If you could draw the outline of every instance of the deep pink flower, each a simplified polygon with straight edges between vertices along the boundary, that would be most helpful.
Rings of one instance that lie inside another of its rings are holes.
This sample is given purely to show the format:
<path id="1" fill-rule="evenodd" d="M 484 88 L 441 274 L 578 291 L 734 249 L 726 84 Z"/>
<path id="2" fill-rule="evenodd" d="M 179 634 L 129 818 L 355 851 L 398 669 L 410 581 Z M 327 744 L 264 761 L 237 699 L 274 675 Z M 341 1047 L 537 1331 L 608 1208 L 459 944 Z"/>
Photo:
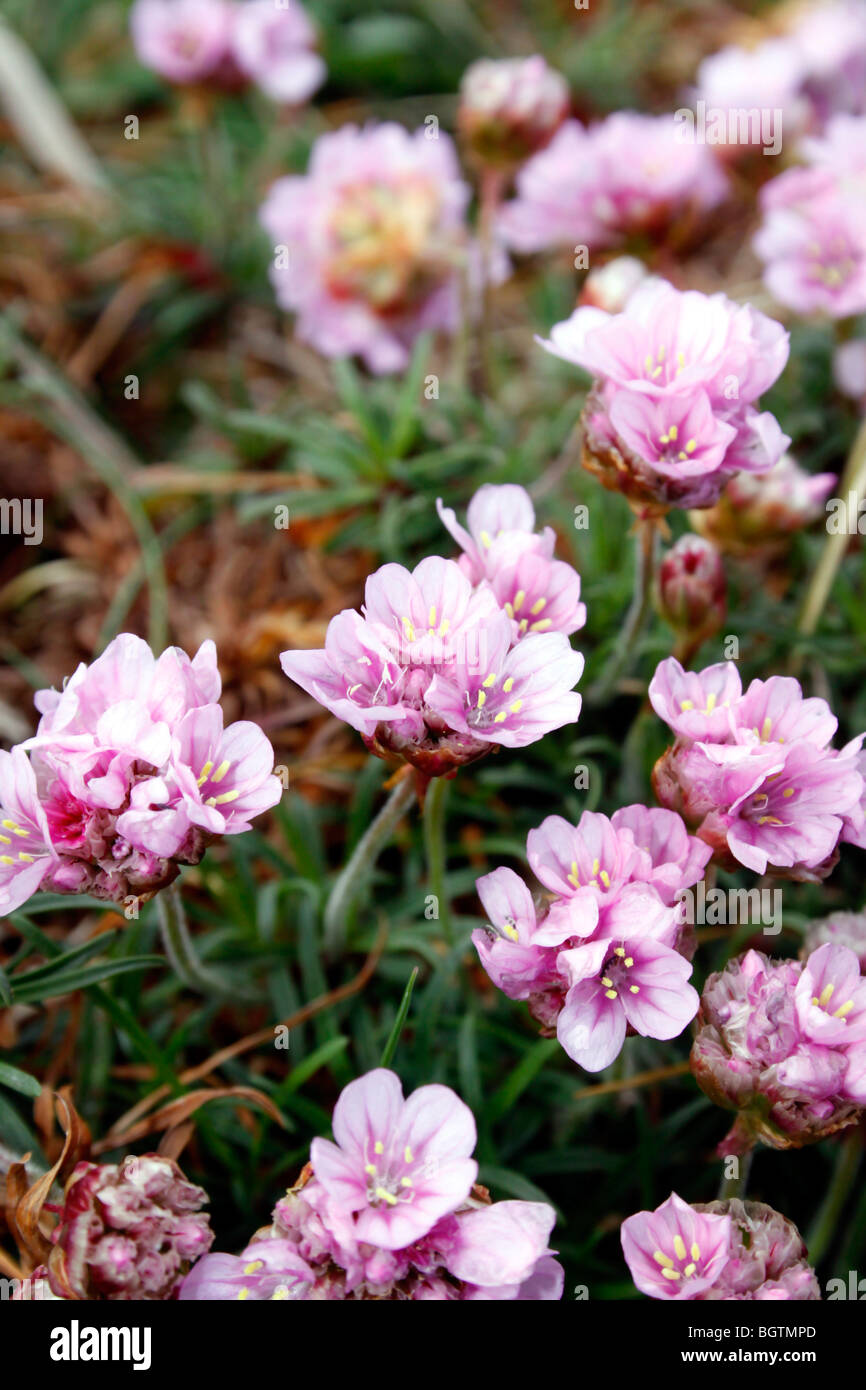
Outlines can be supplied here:
<path id="1" fill-rule="evenodd" d="M 200 82 L 217 74 L 229 57 L 235 7 L 227 0 L 135 0 L 130 17 L 131 33 L 140 61 L 176 85 Z"/>
<path id="2" fill-rule="evenodd" d="M 197 1263 L 182 1283 L 178 1298 L 187 1301 L 280 1301 L 305 1298 L 314 1281 L 314 1274 L 289 1240 L 273 1238 L 255 1240 L 238 1256 L 222 1253 L 207 1255 Z"/>
<path id="3" fill-rule="evenodd" d="M 326 66 L 315 50 L 315 29 L 298 0 L 244 0 L 236 9 L 232 29 L 232 53 L 238 67 L 268 96 L 276 101 L 294 106 L 307 101 L 326 78 Z"/>
<path id="4" fill-rule="evenodd" d="M 295 313 L 297 335 L 328 357 L 359 354 L 371 370 L 380 374 L 404 368 L 412 342 L 425 328 L 453 332 L 458 322 L 459 268 L 466 255 L 465 211 L 470 188 L 462 181 L 452 141 L 442 132 L 432 141 L 424 128 L 412 134 L 393 122 L 359 128 L 351 125 L 318 137 L 306 175 L 281 178 L 271 188 L 260 217 L 277 250 L 271 274 L 280 306 Z"/>
<path id="5" fill-rule="evenodd" d="M 727 582 L 722 558 L 714 545 L 703 537 L 687 534 L 680 538 L 665 555 L 659 568 L 657 587 L 657 600 L 660 613 L 675 629 L 689 637 L 693 650 L 721 627 L 727 612 Z"/>
<path id="6" fill-rule="evenodd" d="M 705 1213 L 697 1210 L 673 1194 L 653 1212 L 639 1212 L 622 1223 L 621 1234 L 623 1252 L 634 1282 L 638 1289 L 649 1297 L 679 1300 L 698 1298 L 712 1287 L 724 1269 L 730 1248 L 732 1225 L 730 1215 Z"/>
<path id="7" fill-rule="evenodd" d="M 492 577 L 497 569 L 490 559 L 496 542 L 519 544 L 532 537 L 539 553 L 549 559 L 554 554 L 555 534 L 549 527 L 539 534 L 535 532 L 535 510 L 530 496 L 524 488 L 514 484 L 484 484 L 476 491 L 468 505 L 465 529 L 458 521 L 454 509 L 444 507 L 441 499 L 437 499 L 437 511 L 443 524 L 460 547 L 462 554 L 458 562 L 474 584 Z"/>

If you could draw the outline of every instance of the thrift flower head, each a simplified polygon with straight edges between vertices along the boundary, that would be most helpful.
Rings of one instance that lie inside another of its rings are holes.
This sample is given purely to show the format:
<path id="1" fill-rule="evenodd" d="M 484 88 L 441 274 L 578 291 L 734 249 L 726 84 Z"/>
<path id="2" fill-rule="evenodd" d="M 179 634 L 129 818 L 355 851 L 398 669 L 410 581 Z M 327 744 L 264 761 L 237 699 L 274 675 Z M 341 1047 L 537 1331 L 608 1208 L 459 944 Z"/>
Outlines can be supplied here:
<path id="1" fill-rule="evenodd" d="M 396 564 L 385 565 L 367 579 L 362 616 L 347 609 L 330 622 L 323 651 L 282 653 L 283 671 L 335 714 L 360 732 L 369 748 L 379 756 L 403 758 L 426 776 L 440 775 L 488 753 L 495 746 L 522 747 L 578 717 L 581 699 L 572 689 L 582 673 L 583 660 L 566 638 L 586 621 L 578 574 L 568 565 L 552 558 L 555 535 L 549 528 L 536 536 L 532 503 L 522 487 L 486 485 L 469 502 L 467 532 L 450 509 L 439 507 L 441 518 L 465 550 L 459 562 L 430 556 L 411 572 Z"/>
<path id="2" fill-rule="evenodd" d="M 326 356 L 360 355 L 372 372 L 395 372 L 406 365 L 413 340 L 425 329 L 455 330 L 458 318 L 459 268 L 467 252 L 464 217 L 470 191 L 461 178 L 453 144 L 445 133 L 432 142 L 422 128 L 411 134 L 395 123 L 370 124 L 363 128 L 348 125 L 317 139 L 306 175 L 281 178 L 273 186 L 261 211 L 261 222 L 277 248 L 271 276 L 280 306 L 295 313 L 297 335 Z"/>
<path id="3" fill-rule="evenodd" d="M 470 1111 L 447 1086 L 424 1086 L 405 1099 L 396 1075 L 378 1068 L 352 1083 L 343 1091 L 334 1113 L 334 1143 L 321 1138 L 312 1141 L 311 1161 L 296 1184 L 276 1206 L 271 1226 L 259 1231 L 241 1256 L 215 1255 L 201 1262 L 182 1286 L 181 1299 L 424 1300 L 556 1300 L 562 1296 L 563 1274 L 547 1244 L 556 1217 L 544 1203 L 521 1201 L 491 1202 L 485 1189 L 475 1185 L 475 1125 Z"/>
<path id="4" fill-rule="evenodd" d="M 219 74 L 230 59 L 234 8 L 230 0 L 135 0 L 130 17 L 131 34 L 140 60 L 170 82 L 183 85 L 204 81 Z"/>
<path id="5" fill-rule="evenodd" d="M 800 468 L 790 454 L 785 453 L 771 469 L 761 474 L 742 472 L 731 477 L 714 507 L 690 513 L 690 522 L 701 534 L 725 553 L 749 559 L 753 564 L 762 552 L 771 555 L 787 550 L 792 534 L 826 517 L 824 503 L 836 484 L 836 475 L 828 473 L 810 475 Z"/>
<path id="6" fill-rule="evenodd" d="M 119 902 L 129 894 L 149 896 L 176 877 L 181 863 L 196 863 L 215 838 L 248 830 L 251 819 L 277 802 L 282 790 L 273 774 L 273 749 L 257 725 L 242 720 L 225 727 L 218 701 L 220 683 L 213 642 L 205 642 L 193 660 L 177 648 L 167 649 L 157 660 L 143 640 L 123 633 L 89 666 L 82 664 L 61 690 L 41 690 L 34 698 L 42 716 L 35 736 L 0 757 L 0 912 L 11 912 L 40 888 L 61 892 L 85 892 Z"/>
<path id="7" fill-rule="evenodd" d="M 188 1182 L 174 1161 L 157 1155 L 125 1158 L 120 1165 L 80 1162 L 70 1175 L 52 1239 L 55 1245 L 47 1261 L 46 1277 L 55 1296 L 65 1299 L 158 1300 L 174 1298 L 190 1265 L 208 1251 L 213 1239 L 208 1216 L 200 1210 L 208 1199 L 202 1189 Z"/>
<path id="8" fill-rule="evenodd" d="M 600 1071 L 617 1056 L 629 1031 L 661 1039 L 677 1036 L 696 1014 L 699 996 L 687 982 L 692 969 L 684 954 L 674 904 L 677 893 L 700 880 L 711 851 L 688 833 L 678 815 L 635 805 L 616 812 L 613 818 L 586 811 L 576 827 L 559 817 L 550 817 L 528 836 L 527 853 L 534 872 L 549 893 L 537 906 L 520 877 L 503 867 L 478 880 L 477 886 L 489 923 L 472 934 L 481 963 L 494 983 L 510 998 L 524 1000 L 546 1033 L 555 1032 L 565 1051 L 586 1070 Z"/>
<path id="9" fill-rule="evenodd" d="M 245 0 L 235 10 L 232 34 L 232 53 L 238 68 L 268 96 L 278 102 L 294 106 L 307 101 L 322 84 L 326 75 L 325 63 L 315 51 L 316 36 L 314 27 L 298 0 L 282 0 L 276 5 L 273 0 Z"/>
<path id="10" fill-rule="evenodd" d="M 516 175 L 516 197 L 503 208 L 499 224 L 504 241 L 517 252 L 533 252 L 560 246 L 586 245 L 589 249 L 618 245 L 634 234 L 661 236 L 673 226 L 685 228 L 725 198 L 727 183 L 709 148 L 700 144 L 683 144 L 677 137 L 677 126 L 673 115 L 652 116 L 619 111 L 588 130 L 575 120 L 565 121 L 546 149 L 532 158 Z"/>
<path id="11" fill-rule="evenodd" d="M 622 1248 L 636 1286 L 650 1298 L 705 1301 L 813 1301 L 821 1298 L 818 1283 L 806 1257 L 806 1248 L 795 1225 L 766 1204 L 735 1199 L 688 1205 L 674 1193 L 653 1212 L 640 1212 L 624 1221 L 621 1230 Z"/>
<path id="12" fill-rule="evenodd" d="M 857 841 L 863 833 L 861 737 L 838 751 L 829 746 L 838 724 L 825 700 L 803 697 L 798 681 L 781 677 L 753 681 L 744 694 L 734 663 L 722 663 L 698 673 L 685 672 L 674 657 L 660 663 L 649 689 L 651 705 L 679 737 L 654 768 L 653 781 L 660 802 L 682 813 L 714 851 L 718 862 L 730 868 L 736 861 L 761 874 L 771 869 L 785 877 L 818 881 L 833 868 L 840 838 Z"/>
<path id="13" fill-rule="evenodd" d="M 510 170 L 548 144 L 569 111 L 569 91 L 564 78 L 548 66 L 542 57 L 537 55 L 527 58 L 498 60 L 480 59 L 467 69 L 461 82 L 457 120 L 458 130 L 470 153 L 481 166 Z"/>
<path id="14" fill-rule="evenodd" d="M 857 958 L 862 974 L 866 965 L 866 911 L 858 912 L 837 911 L 821 919 L 815 920 L 808 925 L 804 946 L 806 956 L 824 944 L 842 946 L 852 951 Z"/>
<path id="15" fill-rule="evenodd" d="M 584 465 L 610 489 L 623 491 L 636 506 L 662 512 L 671 506 L 708 506 L 717 500 L 731 475 L 740 470 L 763 473 L 779 460 L 788 442 L 772 415 L 754 408 L 759 396 L 778 378 L 788 358 L 788 336 L 779 324 L 748 306 L 738 306 L 720 294 L 707 297 L 695 291 L 680 292 L 664 281 L 650 280 L 637 287 L 621 313 L 612 315 L 592 306 L 579 306 L 568 320 L 555 325 L 543 348 L 589 372 L 595 383 L 584 411 L 585 442 Z"/>
<path id="16" fill-rule="evenodd" d="M 812 953 L 805 962 L 772 959 L 751 950 L 708 978 L 702 997 L 698 1031 L 691 1054 L 692 1069 L 703 1090 L 718 1104 L 739 1112 L 737 1121 L 719 1151 L 738 1154 L 757 1139 L 774 1148 L 800 1147 L 855 1122 L 866 1099 L 866 982 L 862 981 L 857 956 L 845 947 L 827 944 Z"/>

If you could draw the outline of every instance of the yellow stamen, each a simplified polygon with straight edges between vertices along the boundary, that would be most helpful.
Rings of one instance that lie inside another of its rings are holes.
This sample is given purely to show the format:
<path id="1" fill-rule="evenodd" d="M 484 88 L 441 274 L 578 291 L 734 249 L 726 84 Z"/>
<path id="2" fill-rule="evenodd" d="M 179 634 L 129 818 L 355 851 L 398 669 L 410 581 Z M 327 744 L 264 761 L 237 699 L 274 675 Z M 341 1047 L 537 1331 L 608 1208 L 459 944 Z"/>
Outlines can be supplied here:
<path id="1" fill-rule="evenodd" d="M 611 1000 L 617 998 L 617 991 L 612 988 L 605 991 L 606 997 Z"/>
<path id="2" fill-rule="evenodd" d="M 253 1260 L 244 1267 L 243 1273 L 246 1275 L 251 1275 L 255 1273 L 264 1266 L 264 1262 L 260 1260 Z"/>
<path id="3" fill-rule="evenodd" d="M 658 1250 L 653 1253 L 653 1258 L 657 1263 L 665 1268 L 673 1268 L 673 1260 L 661 1251 Z"/>
<path id="4" fill-rule="evenodd" d="M 854 1007 L 854 1000 L 849 1000 L 837 1009 L 833 1015 L 833 1017 L 843 1019 L 851 1012 Z"/>
<path id="5" fill-rule="evenodd" d="M 483 686 L 488 689 L 496 683 L 497 678 L 496 674 L 491 672 L 485 679 L 483 683 Z"/>
<path id="6" fill-rule="evenodd" d="M 503 689 L 504 693 L 509 694 L 514 684 L 514 677 L 508 677 L 503 684 Z"/>
<path id="7" fill-rule="evenodd" d="M 546 598 L 542 597 L 531 607 L 530 611 L 533 616 L 535 616 L 543 610 L 547 602 Z"/>
<path id="8" fill-rule="evenodd" d="M 682 1235 L 678 1233 L 674 1237 L 673 1242 L 673 1246 L 676 1256 L 679 1260 L 683 1260 L 686 1256 L 686 1247 Z"/>
<path id="9" fill-rule="evenodd" d="M 486 695 L 483 690 L 479 690 L 477 697 L 477 708 L 482 709 L 486 701 Z"/>
<path id="10" fill-rule="evenodd" d="M 213 782 L 219 782 L 224 778 L 230 767 L 231 763 L 227 760 L 222 762 L 212 775 L 210 780 Z"/>
<path id="11" fill-rule="evenodd" d="M 521 589 L 516 594 L 513 601 L 513 605 L 515 612 L 519 611 L 522 606 L 526 596 L 525 591 Z"/>
<path id="12" fill-rule="evenodd" d="M 396 1205 L 398 1200 L 397 1197 L 392 1194 L 382 1187 L 377 1187 L 375 1195 L 389 1206 Z"/>
<path id="13" fill-rule="evenodd" d="M 834 985 L 831 983 L 825 986 L 821 993 L 818 1000 L 820 1007 L 825 1008 L 834 992 Z"/>

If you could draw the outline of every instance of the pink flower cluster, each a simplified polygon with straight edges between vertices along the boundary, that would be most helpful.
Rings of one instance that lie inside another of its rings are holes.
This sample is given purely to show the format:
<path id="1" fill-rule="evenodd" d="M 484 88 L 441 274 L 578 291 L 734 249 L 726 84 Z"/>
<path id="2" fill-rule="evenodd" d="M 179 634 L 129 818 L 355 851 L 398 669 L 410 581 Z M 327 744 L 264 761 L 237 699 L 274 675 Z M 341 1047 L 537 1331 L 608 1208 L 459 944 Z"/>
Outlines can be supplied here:
<path id="1" fill-rule="evenodd" d="M 392 122 L 358 127 L 350 124 L 317 139 L 306 175 L 285 177 L 274 183 L 261 210 L 261 221 L 277 248 L 271 275 L 280 306 L 297 314 L 297 335 L 328 357 L 360 355 L 372 372 L 397 372 L 406 365 L 412 340 L 424 330 L 454 331 L 459 321 L 460 271 L 468 256 L 465 215 L 471 191 L 461 177 L 453 142 L 442 132 L 432 141 L 426 128 L 411 133 Z"/>
<path id="2" fill-rule="evenodd" d="M 179 1296 L 187 1300 L 266 1300 L 294 1298 L 304 1300 L 558 1300 L 562 1296 L 563 1272 L 547 1245 L 556 1214 L 544 1203 L 521 1201 L 490 1202 L 486 1190 L 475 1185 L 477 1165 L 471 1157 L 477 1137 L 471 1110 L 445 1085 L 424 1085 L 405 1100 L 396 1074 L 380 1068 L 349 1084 L 338 1099 L 333 1118 L 334 1142 L 318 1137 L 311 1145 L 311 1161 L 298 1184 L 276 1205 L 271 1226 L 259 1231 L 241 1255 L 214 1254 L 201 1260 L 187 1278 Z"/>
<path id="3" fill-rule="evenodd" d="M 807 1249 L 795 1225 L 766 1204 L 736 1199 L 689 1205 L 674 1193 L 653 1212 L 643 1211 L 628 1218 L 621 1226 L 621 1239 L 624 1255 L 636 1287 L 650 1298 L 707 1301 L 819 1301 L 819 1284 L 807 1260 Z"/>
<path id="4" fill-rule="evenodd" d="M 135 0 L 130 16 L 131 34 L 140 60 L 169 81 L 180 86 L 205 82 L 233 87 L 251 81 L 276 102 L 294 105 L 303 104 L 324 81 L 327 69 L 315 50 L 316 32 L 299 0 L 172 0 Z"/>
<path id="5" fill-rule="evenodd" d="M 129 895 L 147 897 L 177 877 L 180 864 L 197 862 L 213 839 L 250 830 L 250 820 L 278 802 L 282 788 L 273 774 L 273 748 L 256 724 L 242 720 L 225 727 L 218 701 L 221 689 L 214 644 L 207 640 L 192 660 L 178 648 L 169 648 L 157 659 L 141 638 L 123 633 L 89 666 L 82 663 L 61 690 L 41 690 L 34 698 L 41 717 L 35 736 L 8 752 L 0 752 L 0 916 L 16 909 L 39 889 L 63 893 L 86 892 L 103 899 L 122 901 Z"/>
<path id="6" fill-rule="evenodd" d="M 566 120 L 548 146 L 518 171 L 515 198 L 502 209 L 498 230 L 509 247 L 524 254 L 564 246 L 572 252 L 580 244 L 591 250 L 620 244 L 633 235 L 659 235 L 675 223 L 683 231 L 726 198 L 727 180 L 708 147 L 680 141 L 674 115 L 654 116 L 622 111 L 587 129 L 578 120 Z"/>
<path id="7" fill-rule="evenodd" d="M 203 1190 L 187 1181 L 175 1161 L 153 1154 L 125 1158 L 120 1165 L 79 1162 L 70 1177 L 52 1236 L 54 1247 L 46 1263 L 33 1273 L 38 1298 L 51 1297 L 67 1300 L 168 1300 L 176 1297 L 182 1280 L 192 1263 L 209 1250 L 213 1238 L 208 1215 L 200 1210 L 208 1199 Z M 38 1285 L 44 1281 L 51 1293 Z"/>
<path id="8" fill-rule="evenodd" d="M 526 1001 L 533 1016 L 556 1037 L 571 1058 L 589 1071 L 603 1070 L 618 1056 L 628 1031 L 661 1040 L 678 1036 L 697 1013 L 699 995 L 687 981 L 692 972 L 674 905 L 678 893 L 699 881 L 710 856 L 709 848 L 687 832 L 678 814 L 634 804 L 616 811 L 610 819 L 601 813 L 584 812 L 577 826 L 553 815 L 527 836 L 528 863 L 548 893 L 538 908 L 523 880 L 509 868 L 498 868 L 476 882 L 490 925 L 473 933 L 473 940 L 486 973 L 509 998 Z"/>
<path id="9" fill-rule="evenodd" d="M 826 517 L 825 502 L 838 480 L 833 473 L 809 474 L 799 466 L 790 454 L 785 453 L 769 471 L 760 474 L 740 473 L 730 479 L 718 501 L 712 508 L 695 511 L 689 518 L 695 528 L 725 552 L 746 555 L 753 563 L 757 551 L 776 551 L 784 549 L 793 534 Z"/>
<path id="10" fill-rule="evenodd" d="M 782 877 L 820 882 L 835 866 L 839 839 L 861 844 L 864 838 L 862 734 L 839 751 L 830 747 L 838 722 L 824 699 L 804 697 L 796 679 L 781 677 L 753 681 L 745 694 L 734 662 L 720 663 L 696 673 L 685 671 L 674 657 L 659 663 L 648 692 L 654 710 L 678 736 L 653 769 L 653 784 L 660 803 L 680 812 L 712 849 L 723 868 L 738 863 L 762 875 L 769 870 Z"/>
<path id="11" fill-rule="evenodd" d="M 754 239 L 754 248 L 765 264 L 764 280 L 771 293 L 781 303 L 801 314 L 821 313 L 838 320 L 866 311 L 866 235 L 862 214 L 866 189 L 866 117 L 837 115 L 829 122 L 823 137 L 802 142 L 808 165 L 793 167 L 769 182 L 761 191 L 762 224 Z"/>
<path id="12" fill-rule="evenodd" d="M 585 463 L 611 489 L 624 491 L 634 503 L 658 508 L 711 506 L 737 470 L 760 473 L 775 465 L 790 442 L 771 413 L 756 410 L 757 398 L 776 381 L 788 360 L 788 336 L 780 324 L 747 305 L 737 305 L 721 294 L 706 296 L 696 291 L 680 292 L 666 282 L 653 279 L 638 285 L 621 313 L 611 315 L 591 305 L 579 306 L 569 319 L 554 326 L 549 341 L 539 340 L 547 351 L 584 369 L 595 381 L 584 411 Z"/>
<path id="13" fill-rule="evenodd" d="M 866 104 L 866 8 L 861 0 L 832 0 L 800 11 L 786 34 L 763 41 L 750 50 L 734 44 L 726 47 L 701 62 L 693 96 L 712 110 L 743 112 L 765 111 L 774 115 L 773 134 L 780 142 L 810 128 L 819 128 L 836 112 L 861 114 Z M 752 127 L 752 136 L 757 141 L 757 131 Z"/>
<path id="14" fill-rule="evenodd" d="M 856 954 L 846 947 L 827 943 L 811 953 L 805 961 L 773 960 L 751 949 L 708 978 L 702 996 L 698 1030 L 692 1050 L 691 1067 L 700 1085 L 716 1104 L 739 1111 L 736 1123 L 720 1147 L 722 1153 L 741 1153 L 758 1139 L 774 1148 L 800 1147 L 856 1121 L 866 1101 L 866 986 Z"/>
<path id="15" fill-rule="evenodd" d="M 568 86 L 564 78 L 549 67 L 540 55 L 527 58 L 496 60 L 480 59 L 467 69 L 461 82 L 457 122 L 458 130 L 470 153 L 483 166 L 509 170 L 547 145 L 567 114 L 570 100 Z"/>
<path id="16" fill-rule="evenodd" d="M 581 697 L 572 691 L 583 670 L 583 657 L 571 648 L 568 637 L 586 622 L 579 577 L 572 567 L 553 558 L 554 534 L 550 527 L 536 535 L 534 510 L 528 494 L 518 485 L 487 485 L 478 490 L 468 506 L 468 531 L 459 525 L 452 510 L 439 507 L 442 520 L 465 551 L 458 562 L 433 556 L 420 562 L 411 573 L 398 564 L 386 564 L 367 579 L 362 614 L 346 609 L 329 622 L 324 650 L 282 653 L 282 670 L 320 703 L 361 733 L 367 746 L 380 756 L 399 756 L 429 776 L 447 773 L 499 746 L 523 747 L 578 717 Z"/>

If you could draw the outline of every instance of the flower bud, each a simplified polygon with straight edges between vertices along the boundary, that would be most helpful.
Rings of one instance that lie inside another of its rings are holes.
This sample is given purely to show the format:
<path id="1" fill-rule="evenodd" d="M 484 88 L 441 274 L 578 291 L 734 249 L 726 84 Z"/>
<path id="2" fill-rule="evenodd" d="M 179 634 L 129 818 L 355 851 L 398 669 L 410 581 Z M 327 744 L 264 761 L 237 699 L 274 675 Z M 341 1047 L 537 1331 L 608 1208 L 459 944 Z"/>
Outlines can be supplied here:
<path id="1" fill-rule="evenodd" d="M 208 1216 L 200 1210 L 208 1198 L 203 1190 L 187 1181 L 174 1160 L 152 1154 L 124 1159 L 120 1165 L 81 1162 L 75 1167 L 67 1184 L 64 1201 L 52 1239 L 55 1244 L 47 1263 L 47 1277 L 53 1294 L 64 1299 L 161 1300 L 173 1298 L 192 1262 L 208 1251 L 213 1239 Z"/>
<path id="2" fill-rule="evenodd" d="M 578 304 L 599 308 L 610 314 L 616 314 L 623 311 L 631 295 L 648 276 L 647 268 L 642 261 L 632 256 L 618 256 L 604 265 L 590 270 L 580 292 Z"/>
<path id="3" fill-rule="evenodd" d="M 702 1295 L 706 1301 L 815 1301 L 820 1299 L 820 1290 L 814 1271 L 808 1263 L 806 1246 L 795 1224 L 765 1203 L 730 1199 L 695 1205 L 695 1210 L 708 1215 L 728 1215 L 732 1221 L 728 1260 L 715 1284 Z"/>
<path id="4" fill-rule="evenodd" d="M 461 83 L 457 122 L 459 131 L 471 156 L 482 166 L 510 170 L 547 145 L 567 115 L 569 104 L 569 93 L 566 81 L 560 74 L 549 68 L 542 57 L 537 55 L 526 59 L 480 60 L 468 67 Z"/>
<path id="5" fill-rule="evenodd" d="M 661 563 L 658 580 L 657 602 L 661 616 L 675 629 L 691 638 L 695 645 L 717 631 L 724 621 L 726 610 L 726 577 L 720 554 L 712 544 L 700 536 L 684 535 L 667 553 Z"/>
<path id="6" fill-rule="evenodd" d="M 824 516 L 824 502 L 837 481 L 834 474 L 810 475 L 800 468 L 789 454 L 784 454 L 770 470 L 762 475 L 743 471 L 732 477 L 714 506 L 707 509 L 690 512 L 689 519 L 694 528 L 726 554 L 754 556 L 756 551 L 774 553 L 785 549 L 792 534 L 811 525 Z"/>

